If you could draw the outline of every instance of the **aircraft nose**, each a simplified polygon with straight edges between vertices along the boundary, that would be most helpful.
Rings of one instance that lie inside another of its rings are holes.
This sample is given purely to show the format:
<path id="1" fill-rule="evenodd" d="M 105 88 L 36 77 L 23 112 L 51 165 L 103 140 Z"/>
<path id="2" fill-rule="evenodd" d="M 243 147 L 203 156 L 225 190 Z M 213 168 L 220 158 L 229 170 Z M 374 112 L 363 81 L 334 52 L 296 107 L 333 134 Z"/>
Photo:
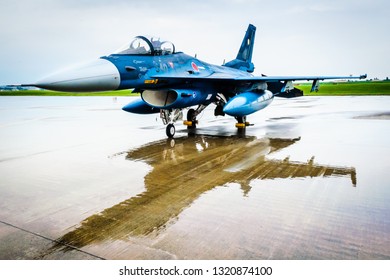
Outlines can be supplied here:
<path id="1" fill-rule="evenodd" d="M 118 70 L 114 64 L 107 60 L 103 59 L 99 59 L 73 68 L 71 68 L 55 73 L 35 83 L 34 86 L 41 88 L 58 91 L 76 92 L 97 91 L 105 91 L 118 89 L 120 82 L 120 75 Z"/>

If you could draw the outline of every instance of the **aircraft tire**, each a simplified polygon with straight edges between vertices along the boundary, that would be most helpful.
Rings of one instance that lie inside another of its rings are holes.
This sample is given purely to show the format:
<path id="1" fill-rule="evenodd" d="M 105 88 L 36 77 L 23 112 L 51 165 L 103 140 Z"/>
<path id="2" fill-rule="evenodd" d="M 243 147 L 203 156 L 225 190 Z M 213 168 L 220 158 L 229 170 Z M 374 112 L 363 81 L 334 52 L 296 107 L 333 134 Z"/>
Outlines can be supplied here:
<path id="1" fill-rule="evenodd" d="M 192 123 L 192 125 L 191 126 L 187 126 L 188 129 L 191 129 L 196 128 L 196 123 L 195 110 L 191 108 L 191 109 L 188 110 L 187 115 L 187 121 L 191 121 Z"/>
<path id="2" fill-rule="evenodd" d="M 191 109 L 188 110 L 187 115 L 187 120 L 189 121 L 193 121 L 194 116 L 195 114 L 195 110 L 191 108 Z"/>
<path id="3" fill-rule="evenodd" d="M 168 124 L 166 128 L 166 134 L 169 138 L 173 138 L 175 134 L 175 126 L 172 124 Z"/>

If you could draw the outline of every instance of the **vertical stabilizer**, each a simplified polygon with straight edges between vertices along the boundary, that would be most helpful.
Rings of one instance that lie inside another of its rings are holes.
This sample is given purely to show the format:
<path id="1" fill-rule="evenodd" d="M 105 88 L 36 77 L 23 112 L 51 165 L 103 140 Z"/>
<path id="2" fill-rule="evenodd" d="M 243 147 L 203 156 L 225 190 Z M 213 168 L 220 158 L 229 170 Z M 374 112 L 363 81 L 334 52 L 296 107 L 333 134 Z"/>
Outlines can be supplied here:
<path id="1" fill-rule="evenodd" d="M 249 72 L 253 72 L 254 70 L 254 66 L 252 62 L 252 56 L 255 37 L 256 27 L 251 24 L 249 24 L 248 28 L 241 44 L 241 46 L 238 52 L 236 59 L 230 61 L 223 65 L 225 66 Z"/>

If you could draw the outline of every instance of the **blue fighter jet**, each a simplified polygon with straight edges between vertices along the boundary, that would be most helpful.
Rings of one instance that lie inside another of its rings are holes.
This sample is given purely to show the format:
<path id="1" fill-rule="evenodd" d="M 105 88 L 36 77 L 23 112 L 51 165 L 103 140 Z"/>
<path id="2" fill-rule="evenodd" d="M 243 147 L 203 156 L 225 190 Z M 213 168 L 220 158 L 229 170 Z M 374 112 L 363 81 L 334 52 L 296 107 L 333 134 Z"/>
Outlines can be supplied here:
<path id="1" fill-rule="evenodd" d="M 197 117 L 209 104 L 215 104 L 215 116 L 228 114 L 237 120 L 236 127 L 240 130 L 251 124 L 246 121 L 247 116 L 268 106 L 273 100 L 274 96 L 291 97 L 303 94 L 293 87 L 293 81 L 313 81 L 311 91 L 318 91 L 319 81 L 327 79 L 364 79 L 367 75 L 354 76 L 255 76 L 251 74 L 255 68 L 252 62 L 252 56 L 255 38 L 256 27 L 250 24 L 243 39 L 236 58 L 220 66 L 210 64 L 197 59 L 182 52 L 177 52 L 173 43 L 154 37 L 137 36 L 128 45 L 114 53 L 77 68 L 57 73 L 37 82 L 34 86 L 46 89 L 71 92 L 104 91 L 112 90 L 133 89 L 133 92 L 140 93 L 140 98 L 124 106 L 123 110 L 131 113 L 144 114 L 150 114 L 159 113 L 166 128 L 167 137 L 173 137 L 175 133 L 174 123 L 183 117 L 183 110 L 188 109 L 186 119 L 184 123 L 190 130 L 197 126 Z"/>

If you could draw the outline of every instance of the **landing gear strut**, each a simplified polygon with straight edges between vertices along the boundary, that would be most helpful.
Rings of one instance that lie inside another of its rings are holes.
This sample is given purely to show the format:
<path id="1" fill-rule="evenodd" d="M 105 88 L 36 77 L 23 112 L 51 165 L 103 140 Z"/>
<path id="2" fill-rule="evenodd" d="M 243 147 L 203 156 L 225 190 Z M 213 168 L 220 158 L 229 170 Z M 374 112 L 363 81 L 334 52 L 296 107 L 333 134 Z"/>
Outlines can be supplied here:
<path id="1" fill-rule="evenodd" d="M 217 116 L 225 116 L 225 113 L 223 111 L 223 107 L 226 105 L 227 101 L 226 97 L 222 94 L 221 93 L 217 93 L 216 99 L 218 100 L 214 103 L 217 105 L 214 111 L 214 115 Z"/>
<path id="2" fill-rule="evenodd" d="M 242 116 L 244 117 L 235 117 L 237 121 L 237 122 L 235 126 L 237 127 L 237 132 L 239 136 L 245 136 L 246 126 L 250 124 L 246 122 L 246 116 Z"/>
<path id="3" fill-rule="evenodd" d="M 182 119 L 183 118 L 183 114 L 182 109 L 175 109 L 165 110 L 161 109 L 160 112 L 160 117 L 165 125 L 167 125 L 166 130 L 166 134 L 169 138 L 173 138 L 175 134 L 175 128 L 174 124 L 178 119 Z M 183 122 L 185 126 L 186 124 L 189 129 L 197 128 L 196 127 L 197 122 L 196 117 L 208 106 L 204 105 L 199 105 L 196 110 L 194 109 L 190 109 L 187 114 L 187 120 Z"/>
<path id="4" fill-rule="evenodd" d="M 188 129 L 192 129 L 196 128 L 196 124 L 199 122 L 196 119 L 196 117 L 208 106 L 204 105 L 199 105 L 196 110 L 191 108 L 191 109 L 188 110 L 187 115 L 187 120 L 182 123 L 187 126 Z"/>

